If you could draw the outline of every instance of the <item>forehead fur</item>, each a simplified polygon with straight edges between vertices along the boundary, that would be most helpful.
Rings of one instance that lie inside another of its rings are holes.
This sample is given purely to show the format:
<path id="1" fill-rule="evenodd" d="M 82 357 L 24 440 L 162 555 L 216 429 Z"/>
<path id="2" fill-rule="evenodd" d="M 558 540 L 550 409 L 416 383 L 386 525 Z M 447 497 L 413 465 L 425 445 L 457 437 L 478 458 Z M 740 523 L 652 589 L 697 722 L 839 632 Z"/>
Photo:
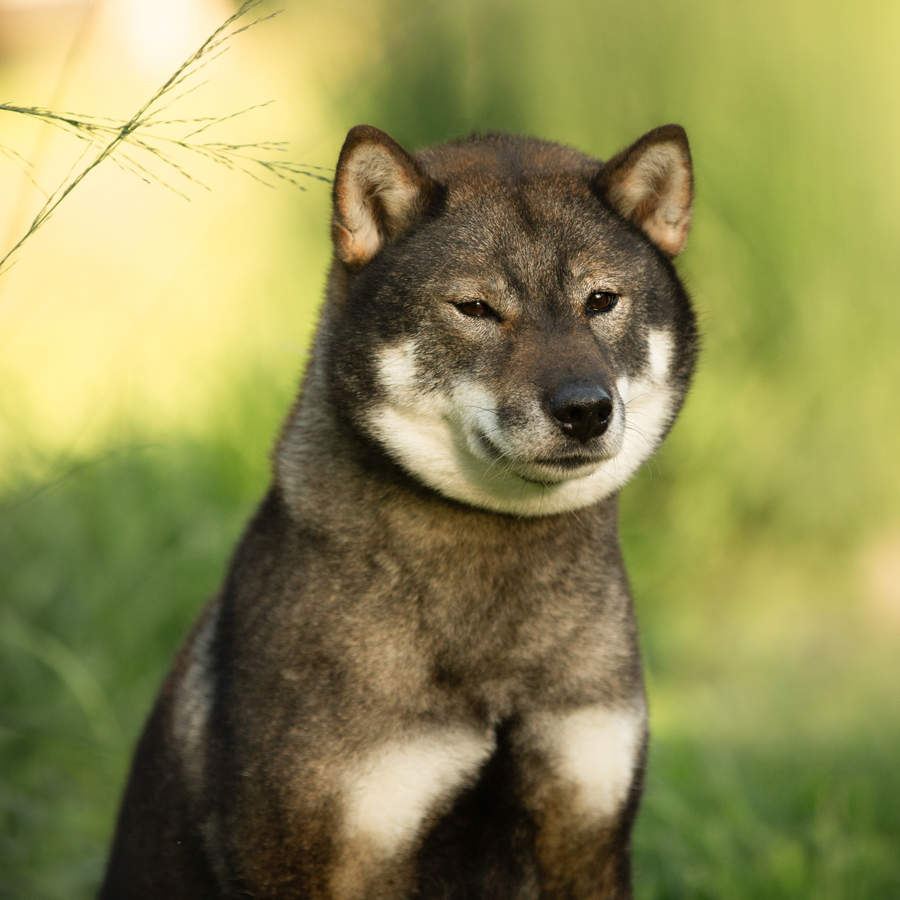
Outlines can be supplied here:
<path id="1" fill-rule="evenodd" d="M 444 286 L 450 277 L 502 278 L 527 293 L 554 291 L 570 280 L 624 272 L 632 276 L 651 263 L 649 251 L 594 194 L 592 182 L 601 163 L 570 148 L 534 139 L 505 136 L 492 136 L 443 145 L 422 152 L 419 162 L 447 188 L 442 214 L 413 236 L 403 254 L 421 286 L 431 290 L 433 278 Z"/>
<path id="2" fill-rule="evenodd" d="M 600 162 L 574 149 L 548 141 L 505 134 L 489 134 L 447 143 L 420 151 L 415 157 L 431 177 L 458 191 L 490 184 L 515 184 L 532 179 L 551 176 L 556 179 L 582 184 L 599 170 Z"/>

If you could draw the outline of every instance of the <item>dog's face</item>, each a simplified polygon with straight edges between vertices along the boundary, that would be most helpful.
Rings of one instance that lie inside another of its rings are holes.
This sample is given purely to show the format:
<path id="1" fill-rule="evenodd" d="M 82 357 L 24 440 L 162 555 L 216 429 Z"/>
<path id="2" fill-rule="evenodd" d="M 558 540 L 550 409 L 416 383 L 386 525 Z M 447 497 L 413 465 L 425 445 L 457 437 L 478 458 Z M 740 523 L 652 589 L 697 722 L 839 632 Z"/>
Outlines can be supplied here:
<path id="1" fill-rule="evenodd" d="M 339 163 L 335 191 L 335 243 L 346 286 L 333 311 L 331 369 L 334 395 L 358 427 L 417 479 L 446 496 L 486 509 L 524 515 L 546 515 L 592 504 L 620 488 L 654 450 L 670 426 L 687 390 L 695 353 L 694 322 L 689 303 L 667 258 L 683 245 L 690 213 L 690 169 L 681 130 L 653 133 L 605 166 L 559 147 L 514 138 L 472 141 L 427 151 L 416 161 L 375 129 L 353 129 Z"/>

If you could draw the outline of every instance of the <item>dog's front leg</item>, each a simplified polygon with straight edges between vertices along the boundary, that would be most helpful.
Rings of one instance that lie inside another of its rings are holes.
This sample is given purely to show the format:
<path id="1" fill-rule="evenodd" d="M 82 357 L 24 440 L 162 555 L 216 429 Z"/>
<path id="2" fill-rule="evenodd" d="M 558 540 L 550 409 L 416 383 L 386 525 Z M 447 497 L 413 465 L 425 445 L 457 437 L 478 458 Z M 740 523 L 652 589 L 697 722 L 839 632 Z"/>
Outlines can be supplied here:
<path id="1" fill-rule="evenodd" d="M 412 870 L 411 861 L 425 830 L 452 802 L 463 787 L 474 781 L 481 766 L 493 750 L 493 736 L 469 727 L 435 727 L 408 733 L 370 749 L 341 772 L 338 792 L 340 808 L 340 850 L 331 879 L 332 895 L 343 900 L 367 900 L 374 897 L 407 897 L 411 887 Z"/>
<path id="2" fill-rule="evenodd" d="M 219 856 L 232 871 L 222 874 L 227 896 L 307 900 L 404 900 L 413 894 L 416 875 L 416 854 L 429 827 L 451 806 L 459 792 L 477 779 L 480 768 L 493 750 L 493 734 L 468 724 L 438 726 L 432 723 L 402 726 L 398 723 L 384 728 L 379 735 L 355 735 L 353 745 L 329 745 L 329 752 L 306 758 L 294 794 L 289 768 L 279 769 L 274 780 L 270 773 L 259 783 L 249 778 L 250 795 L 234 797 L 231 815 L 216 828 L 229 846 Z M 249 812 L 269 785 L 268 806 Z M 215 845 L 217 834 L 207 834 Z M 272 794 L 273 783 L 280 789 Z"/>
<path id="3" fill-rule="evenodd" d="M 628 705 L 590 705 L 562 711 L 539 711 L 526 718 L 516 740 L 525 803 L 536 823 L 535 851 L 539 870 L 542 898 L 617 900 L 631 897 L 629 839 L 641 787 L 647 734 L 645 701 L 641 696 Z"/>

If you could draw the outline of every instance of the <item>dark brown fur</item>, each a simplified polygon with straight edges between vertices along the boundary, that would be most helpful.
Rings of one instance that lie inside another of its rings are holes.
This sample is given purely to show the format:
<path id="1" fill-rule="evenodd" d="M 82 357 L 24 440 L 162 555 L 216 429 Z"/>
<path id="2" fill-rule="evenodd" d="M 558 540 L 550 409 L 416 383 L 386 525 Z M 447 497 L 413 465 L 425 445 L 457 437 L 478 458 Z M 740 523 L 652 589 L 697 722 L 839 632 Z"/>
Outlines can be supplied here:
<path id="1" fill-rule="evenodd" d="M 636 376 L 646 364 L 646 329 L 664 329 L 673 336 L 673 406 L 659 436 L 669 427 L 687 388 L 695 353 L 694 317 L 668 259 L 642 234 L 640 217 L 628 221 L 605 202 L 600 163 L 566 147 L 500 135 L 443 145 L 412 157 L 382 133 L 367 128 L 351 131 L 335 181 L 335 260 L 313 358 L 277 449 L 274 482 L 235 552 L 224 588 L 176 661 L 138 746 L 101 898 L 241 898 L 411 897 L 618 898 L 630 897 L 629 837 L 640 794 L 646 735 L 641 734 L 629 787 L 614 816 L 591 821 L 576 813 L 579 787 L 561 777 L 534 722 L 584 708 L 618 709 L 643 697 L 636 630 L 618 543 L 616 492 L 582 508 L 550 515 L 510 515 L 447 498 L 399 464 L 367 419 L 389 401 L 376 365 L 379 352 L 416 335 L 424 393 L 439 395 L 454 378 L 478 378 L 503 398 L 497 419 L 509 433 L 528 433 L 531 392 L 577 379 Z M 434 796 L 410 839 L 389 853 L 348 827 L 346 781 L 377 748 L 399 746 L 421 734 L 457 735 L 487 740 L 492 749 L 446 793 Z M 560 253 L 584 245 L 627 286 L 631 327 L 608 320 L 608 346 L 601 346 L 571 310 Z M 456 313 L 428 302 L 464 271 L 490 294 L 492 273 L 503 271 L 502 322 L 457 333 L 438 324 Z"/>

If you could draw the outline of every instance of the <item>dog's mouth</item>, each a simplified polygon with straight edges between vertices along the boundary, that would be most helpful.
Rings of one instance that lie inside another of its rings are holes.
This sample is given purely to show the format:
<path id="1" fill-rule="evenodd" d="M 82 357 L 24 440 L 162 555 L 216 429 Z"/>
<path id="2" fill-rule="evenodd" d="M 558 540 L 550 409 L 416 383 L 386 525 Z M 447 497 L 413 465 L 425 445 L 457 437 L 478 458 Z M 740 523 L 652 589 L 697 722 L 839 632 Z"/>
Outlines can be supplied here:
<path id="1" fill-rule="evenodd" d="M 609 458 L 609 454 L 593 453 L 563 454 L 559 456 L 530 458 L 514 457 L 503 451 L 485 434 L 479 430 L 475 432 L 476 443 L 483 454 L 491 463 L 502 465 L 513 472 L 524 481 L 535 484 L 550 485 L 585 476 L 591 473 L 604 461 Z"/>
<path id="2" fill-rule="evenodd" d="M 528 482 L 547 485 L 559 483 L 586 476 L 590 474 L 604 461 L 605 457 L 599 456 L 578 456 L 574 457 L 546 458 L 532 460 L 524 460 L 510 465 L 519 477 Z"/>
<path id="3" fill-rule="evenodd" d="M 531 461 L 532 465 L 544 466 L 552 468 L 571 469 L 575 469 L 583 467 L 587 465 L 595 465 L 602 461 L 603 457 L 598 455 L 582 455 L 577 455 L 556 457 L 540 458 Z"/>

